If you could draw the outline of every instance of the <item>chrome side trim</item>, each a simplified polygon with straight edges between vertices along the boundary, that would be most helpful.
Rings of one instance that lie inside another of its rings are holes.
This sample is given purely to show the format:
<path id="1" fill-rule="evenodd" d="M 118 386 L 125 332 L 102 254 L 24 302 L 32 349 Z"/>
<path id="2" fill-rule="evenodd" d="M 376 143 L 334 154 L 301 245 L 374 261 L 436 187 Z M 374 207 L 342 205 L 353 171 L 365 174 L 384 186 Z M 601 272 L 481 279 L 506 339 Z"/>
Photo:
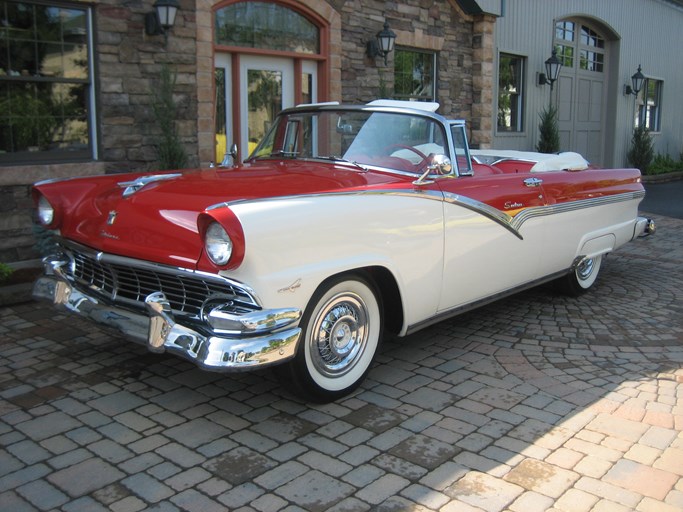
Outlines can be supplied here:
<path id="1" fill-rule="evenodd" d="M 530 219 L 538 217 L 555 215 L 603 205 L 629 201 L 644 197 L 645 191 L 638 191 L 573 201 L 559 204 L 528 208 L 523 210 L 514 217 L 512 224 L 516 229 L 520 229 L 523 224 Z"/>
<path id="2" fill-rule="evenodd" d="M 445 202 L 466 208 L 487 218 L 497 223 L 521 240 L 524 238 L 519 231 L 519 228 L 515 226 L 513 217 L 487 204 L 468 197 L 450 193 L 445 193 L 444 198 Z"/>
<path id="3" fill-rule="evenodd" d="M 440 201 L 465 208 L 475 212 L 497 223 L 521 240 L 523 240 L 520 230 L 523 224 L 527 221 L 534 218 L 565 213 L 593 207 L 639 199 L 645 196 L 645 191 L 638 191 L 598 197 L 557 204 L 526 208 L 513 217 L 502 211 L 478 200 L 465 196 L 449 192 L 442 192 L 434 190 L 408 189 L 377 189 L 348 192 L 317 193 L 295 196 L 281 196 L 264 198 L 237 200 L 215 204 L 206 209 L 210 210 L 229 207 L 233 205 L 306 198 L 363 195 L 388 195 L 419 198 Z"/>

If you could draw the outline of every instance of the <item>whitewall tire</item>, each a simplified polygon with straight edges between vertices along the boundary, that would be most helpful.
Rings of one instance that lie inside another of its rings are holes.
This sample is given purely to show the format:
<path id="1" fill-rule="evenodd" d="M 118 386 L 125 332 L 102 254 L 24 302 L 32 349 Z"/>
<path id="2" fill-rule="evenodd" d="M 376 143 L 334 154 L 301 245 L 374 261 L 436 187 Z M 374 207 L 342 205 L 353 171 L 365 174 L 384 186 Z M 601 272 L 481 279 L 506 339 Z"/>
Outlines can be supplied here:
<path id="1" fill-rule="evenodd" d="M 301 321 L 302 335 L 296 356 L 291 362 L 280 369 L 280 376 L 285 376 L 288 383 L 292 384 L 296 393 L 309 400 L 317 402 L 329 402 L 348 394 L 360 385 L 369 371 L 381 338 L 383 315 L 381 298 L 374 284 L 369 280 L 355 274 L 336 277 L 323 284 L 311 299 Z"/>

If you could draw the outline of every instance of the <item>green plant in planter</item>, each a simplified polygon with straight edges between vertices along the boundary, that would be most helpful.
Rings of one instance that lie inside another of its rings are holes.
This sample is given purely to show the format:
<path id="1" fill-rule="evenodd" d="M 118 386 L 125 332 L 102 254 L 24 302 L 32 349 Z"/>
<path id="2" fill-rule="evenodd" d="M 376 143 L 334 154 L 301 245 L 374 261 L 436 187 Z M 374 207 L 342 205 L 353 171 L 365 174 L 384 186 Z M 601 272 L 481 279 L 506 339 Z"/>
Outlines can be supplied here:
<path id="1" fill-rule="evenodd" d="M 551 105 L 546 108 L 544 108 L 539 115 L 540 119 L 539 127 L 540 137 L 536 148 L 538 152 L 545 153 L 557 153 L 560 149 L 560 143 L 557 116 L 558 114 L 557 109 Z"/>
<path id="2" fill-rule="evenodd" d="M 171 71 L 168 65 L 162 65 L 159 82 L 156 89 L 149 92 L 153 99 L 151 105 L 156 120 L 161 130 L 161 137 L 156 146 L 159 159 L 159 170 L 181 169 L 187 166 L 188 157 L 176 129 L 177 108 L 173 96 L 177 77 L 176 73 Z"/>
<path id="3" fill-rule="evenodd" d="M 0 263 L 0 285 L 6 283 L 10 278 L 14 271 L 9 265 L 2 263 Z"/>
<path id="4" fill-rule="evenodd" d="M 630 165 L 640 170 L 642 174 L 647 174 L 654 158 L 654 151 L 652 138 L 647 127 L 641 124 L 634 131 L 630 148 L 627 154 L 627 159 Z"/>

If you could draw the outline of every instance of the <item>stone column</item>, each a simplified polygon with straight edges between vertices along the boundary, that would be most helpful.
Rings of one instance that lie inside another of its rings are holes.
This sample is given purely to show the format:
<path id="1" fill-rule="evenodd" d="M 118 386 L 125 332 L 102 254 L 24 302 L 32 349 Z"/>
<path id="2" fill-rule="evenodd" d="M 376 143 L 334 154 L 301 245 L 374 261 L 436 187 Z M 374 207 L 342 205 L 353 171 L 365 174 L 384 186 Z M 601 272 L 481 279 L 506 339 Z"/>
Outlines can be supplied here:
<path id="1" fill-rule="evenodd" d="M 495 16 L 484 14 L 474 16 L 472 44 L 473 51 L 472 64 L 472 82 L 473 92 L 472 115 L 470 122 L 472 130 L 471 144 L 476 147 L 487 148 L 491 146 L 493 134 L 493 97 L 494 93 L 493 72 L 495 47 L 494 40 Z"/>

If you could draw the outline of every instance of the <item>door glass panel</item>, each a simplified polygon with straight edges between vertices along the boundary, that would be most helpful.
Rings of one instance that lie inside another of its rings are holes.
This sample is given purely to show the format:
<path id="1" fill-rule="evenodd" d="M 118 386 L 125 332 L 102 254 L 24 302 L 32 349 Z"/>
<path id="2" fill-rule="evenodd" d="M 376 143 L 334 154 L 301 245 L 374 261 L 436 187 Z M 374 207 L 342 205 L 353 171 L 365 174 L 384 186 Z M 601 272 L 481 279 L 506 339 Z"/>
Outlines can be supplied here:
<path id="1" fill-rule="evenodd" d="M 283 109 L 282 100 L 282 73 L 278 71 L 249 69 L 247 78 L 248 86 L 248 154 L 250 154 L 266 133 L 278 112 Z"/>
<path id="2" fill-rule="evenodd" d="M 313 95 L 313 75 L 309 73 L 302 73 L 302 81 L 301 102 L 305 104 L 312 103 L 314 102 Z"/>
<path id="3" fill-rule="evenodd" d="M 215 154 L 215 160 L 217 163 L 222 161 L 227 149 L 227 127 L 226 104 L 225 84 L 226 76 L 226 70 L 223 68 L 215 68 L 215 89 L 216 93 L 215 102 L 215 135 L 216 139 L 215 144 L 216 149 Z"/>

